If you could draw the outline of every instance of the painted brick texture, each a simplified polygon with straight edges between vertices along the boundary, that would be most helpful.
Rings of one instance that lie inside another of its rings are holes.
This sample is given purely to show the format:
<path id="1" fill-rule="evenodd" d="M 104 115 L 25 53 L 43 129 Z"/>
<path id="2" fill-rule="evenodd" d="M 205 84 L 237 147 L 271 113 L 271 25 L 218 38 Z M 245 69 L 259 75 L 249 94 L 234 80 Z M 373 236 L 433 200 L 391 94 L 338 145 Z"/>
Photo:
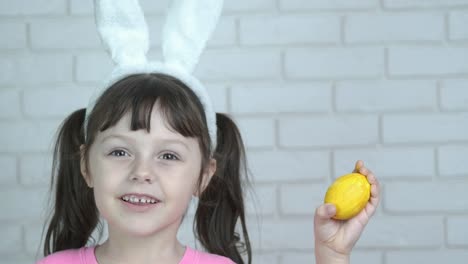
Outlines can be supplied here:
<path id="1" fill-rule="evenodd" d="M 195 74 L 209 89 L 216 111 L 227 113 L 235 119 L 245 142 L 253 189 L 247 196 L 247 212 L 254 253 L 254 263 L 264 264 L 314 263 L 313 213 L 333 179 L 352 170 L 356 160 L 362 159 L 382 182 L 382 203 L 358 242 L 351 258 L 352 262 L 366 264 L 466 263 L 468 255 L 468 0 L 226 0 L 220 23 L 195 69 Z M 104 51 L 94 26 L 92 0 L 0 0 L 0 166 L 2 170 L 0 174 L 0 264 L 32 263 L 37 257 L 49 190 L 53 140 L 59 125 L 68 114 L 86 106 L 94 88 L 100 85 L 112 68 L 112 62 Z M 141 0 L 151 32 L 150 59 L 161 58 L 160 32 L 165 10 L 170 1 Z M 191 223 L 195 211 L 192 207 L 180 232 L 182 240 L 192 244 Z"/>

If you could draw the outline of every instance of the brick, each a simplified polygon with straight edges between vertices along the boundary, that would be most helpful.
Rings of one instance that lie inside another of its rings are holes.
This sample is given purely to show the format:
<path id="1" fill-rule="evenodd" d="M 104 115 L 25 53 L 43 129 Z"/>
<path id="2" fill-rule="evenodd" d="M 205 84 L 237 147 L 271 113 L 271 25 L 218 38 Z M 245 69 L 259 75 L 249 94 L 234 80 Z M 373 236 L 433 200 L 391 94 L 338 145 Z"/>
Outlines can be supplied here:
<path id="1" fill-rule="evenodd" d="M 460 79 L 461 80 L 448 80 L 444 82 L 441 88 L 441 93 L 440 98 L 441 104 L 441 108 L 445 110 L 468 110 L 468 80 L 464 80 Z"/>
<path id="2" fill-rule="evenodd" d="M 0 174 L 0 185 L 12 185 L 16 183 L 17 181 L 17 161 L 15 156 L 4 155 L 0 155 L 0 168 L 2 168 L 2 172 Z"/>
<path id="3" fill-rule="evenodd" d="M 246 208 L 246 213 L 253 216 L 258 215 L 274 215 L 276 212 L 276 199 L 277 201 L 276 187 L 273 185 L 260 185 L 256 184 L 249 188 L 244 189 L 246 196 L 245 202 Z"/>
<path id="4" fill-rule="evenodd" d="M 463 74 L 468 73 L 468 65 L 465 59 L 468 55 L 468 48 L 460 47 L 437 47 L 420 46 L 416 47 L 393 47 L 389 48 L 388 61 L 389 74 L 392 76 L 415 76 L 438 75 Z"/>
<path id="5" fill-rule="evenodd" d="M 45 188 L 23 189 L 15 188 L 11 188 L 6 190 L 2 190 L 0 193 L 0 207 L 3 211 L 8 213 L 0 215 L 0 220 L 4 220 L 15 221 L 22 219 L 35 219 L 43 217 L 46 212 L 46 204 L 49 193 L 49 190 Z M 10 201 L 15 201 L 14 203 Z"/>
<path id="6" fill-rule="evenodd" d="M 25 104 L 23 104 L 25 115 L 33 117 L 58 117 L 63 118 L 75 111 L 82 108 L 86 108 L 93 91 L 92 89 L 82 87 L 80 88 L 69 88 L 47 89 L 43 89 L 25 90 L 23 99 Z"/>
<path id="7" fill-rule="evenodd" d="M 2 234 L 2 238 L 0 241 L 0 254 L 15 253 L 20 253 L 21 248 L 22 246 L 22 242 L 21 227 L 18 225 L 10 224 L 6 224 L 8 225 L 2 225 L 0 228 L 0 233 Z"/>
<path id="8" fill-rule="evenodd" d="M 434 142 L 444 142 L 462 140 L 468 140 L 468 113 L 455 113 L 453 114 L 408 114 L 388 115 L 383 117 L 383 139 L 385 143 L 411 143 Z"/>
<path id="9" fill-rule="evenodd" d="M 207 48 L 214 47 L 223 47 L 234 46 L 237 41 L 237 34 L 236 17 L 224 17 L 222 16 L 217 24 L 212 36 L 210 38 L 207 43 Z"/>
<path id="10" fill-rule="evenodd" d="M 92 0 L 83 0 L 81 1 L 70 1 L 70 11 L 72 15 L 90 15 L 94 13 L 94 9 L 93 2 Z M 155 2 L 162 2 L 160 1 L 152 1 Z"/>
<path id="11" fill-rule="evenodd" d="M 468 176 L 468 163 L 466 162 L 466 158 L 468 155 L 468 146 L 441 146 L 438 153 L 439 171 L 442 177 L 459 176 Z"/>
<path id="12" fill-rule="evenodd" d="M 336 89 L 336 107 L 338 111 L 349 112 L 353 111 L 360 112 L 400 111 L 425 110 L 433 110 L 436 106 L 436 96 L 437 92 L 436 83 L 428 81 L 350 81 L 338 83 Z"/>
<path id="13" fill-rule="evenodd" d="M 384 3 L 384 7 L 393 8 L 424 8 L 447 7 L 451 7 L 464 6 L 468 5 L 468 1 L 466 0 L 446 0 L 442 1 L 436 0 L 384 0 L 383 5 Z"/>
<path id="14" fill-rule="evenodd" d="M 321 184 L 295 184 L 281 185 L 280 190 L 280 209 L 282 214 L 289 215 L 313 215 L 316 208 L 323 204 L 323 200 L 328 186 L 329 185 L 325 183 Z"/>
<path id="15" fill-rule="evenodd" d="M 405 183 L 386 183 L 385 188 L 384 195 L 382 200 L 385 206 L 384 208 L 390 212 L 408 213 L 423 212 L 431 212 L 435 213 L 450 212 L 464 212 L 468 210 L 468 194 L 466 190 L 468 187 L 468 182 L 419 182 L 417 183 L 407 182 Z"/>
<path id="16" fill-rule="evenodd" d="M 143 11 L 146 15 L 151 14 L 161 14 L 165 12 L 168 5 L 170 1 L 168 0 L 153 1 L 151 0 L 141 0 L 139 2 Z M 72 15 L 90 15 L 94 13 L 94 8 L 92 0 L 84 0 L 80 1 L 70 1 L 70 7 Z"/>
<path id="17" fill-rule="evenodd" d="M 223 12 L 239 12 L 262 11 L 268 11 L 276 9 L 276 4 L 274 0 L 238 0 L 236 1 L 230 0 L 228 1 L 224 1 Z M 166 7 L 172 2 L 167 0 L 158 1 L 144 0 L 141 1 L 142 9 L 145 10 L 145 13 L 158 13 L 165 12 Z"/>
<path id="18" fill-rule="evenodd" d="M 113 67 L 113 63 L 109 55 L 102 52 L 100 53 L 90 53 L 82 54 L 78 55 L 76 61 L 75 74 L 77 81 L 82 82 L 98 82 L 101 84 L 105 78 L 109 77 Z M 89 66 L 92 65 L 92 67 Z"/>
<path id="19" fill-rule="evenodd" d="M 26 252 L 30 254 L 31 255 L 36 255 L 37 251 L 42 253 L 43 245 L 42 233 L 43 229 L 43 223 L 28 223 L 25 227 L 25 244 Z"/>
<path id="20" fill-rule="evenodd" d="M 281 16 L 265 15 L 260 16 L 256 16 L 241 18 L 240 23 L 240 43 L 243 45 L 260 45 L 277 44 L 282 45 L 286 44 L 309 43 L 338 43 L 340 40 L 340 18 L 336 16 L 285 15 Z"/>
<path id="21" fill-rule="evenodd" d="M 0 34 L 2 37 L 0 40 L 0 49 L 21 49 L 26 48 L 26 27 L 25 23 L 21 22 L 12 22 L 2 21 L 0 25 Z"/>
<path id="22" fill-rule="evenodd" d="M 334 172 L 339 176 L 352 171 L 357 160 L 363 160 L 366 167 L 370 169 L 378 179 L 405 179 L 409 178 L 426 179 L 431 179 L 435 174 L 435 168 L 434 149 L 426 147 L 415 148 L 407 147 L 400 147 L 398 148 L 391 148 L 336 150 L 334 153 Z"/>
<path id="23" fill-rule="evenodd" d="M 221 47 L 232 46 L 236 43 L 237 39 L 236 40 L 237 35 L 236 20 L 234 17 L 224 17 L 222 16 L 218 22 L 214 31 L 207 44 L 208 49 L 212 47 Z M 147 17 L 146 19 L 149 30 L 150 46 L 151 50 L 161 52 L 162 38 L 161 34 L 165 21 L 165 16 L 159 16 L 157 17 Z"/>
<path id="24" fill-rule="evenodd" d="M 236 118 L 235 121 L 240 131 L 244 143 L 247 148 L 270 147 L 274 146 L 275 137 L 274 128 L 274 123 L 272 119 L 266 118 Z"/>
<path id="25" fill-rule="evenodd" d="M 203 82 L 217 81 L 248 80 L 257 79 L 278 78 L 280 75 L 280 58 L 279 53 L 272 51 L 245 51 L 233 50 L 229 51 L 213 50 L 205 52 L 201 56 L 201 60 L 195 71 L 194 75 Z M 77 62 L 76 77 L 79 82 L 102 82 L 102 79 L 110 75 L 112 68 L 112 62 L 109 56 L 103 53 L 90 53 L 77 56 Z M 147 56 L 153 60 L 159 60 L 151 56 Z M 93 68 L 88 66 L 93 64 Z"/>
<path id="26" fill-rule="evenodd" d="M 278 258 L 276 254 L 268 253 L 260 253 L 254 252 L 252 258 L 252 263 L 265 264 L 278 264 Z"/>
<path id="27" fill-rule="evenodd" d="M 413 216 L 409 217 L 405 216 L 400 217 L 388 216 L 383 216 L 381 217 L 374 217 L 368 224 L 365 231 L 356 245 L 356 248 L 383 248 L 381 249 L 395 248 L 406 249 L 428 247 L 438 247 L 442 245 L 444 237 L 443 232 L 444 228 L 442 218 L 429 216 Z"/>
<path id="28" fill-rule="evenodd" d="M 297 84 L 280 85 L 273 83 L 262 83 L 264 84 L 244 85 L 234 85 L 231 90 L 231 99 L 232 111 L 236 113 L 257 113 L 294 112 L 328 112 L 331 108 L 331 85 L 326 83 L 306 84 L 307 83 Z"/>
<path id="29" fill-rule="evenodd" d="M 468 222 L 468 217 L 464 216 L 466 217 L 449 217 L 447 220 L 447 241 L 449 245 L 454 246 L 467 246 L 468 244 L 468 230 L 466 226 Z"/>
<path id="30" fill-rule="evenodd" d="M 51 155 L 39 155 L 41 154 L 31 155 L 32 154 L 24 156 L 20 160 L 20 182 L 25 185 L 42 185 L 46 186 L 50 184 L 51 175 L 52 159 Z"/>
<path id="31" fill-rule="evenodd" d="M 366 9 L 375 8 L 379 6 L 379 0 L 337 0 L 333 1 L 321 0 L 280 0 L 280 5 L 281 9 L 290 10 L 325 10 L 350 9 L 354 10 L 359 9 Z"/>
<path id="32" fill-rule="evenodd" d="M 26 264 L 35 263 L 35 262 L 34 258 L 30 256 L 26 256 L 23 254 L 18 254 L 14 256 L 2 256 L 2 260 L 0 260 L 0 264 Z"/>
<path id="33" fill-rule="evenodd" d="M 249 170 L 251 170 L 253 180 L 257 182 L 295 182 L 305 180 L 323 180 L 328 178 L 330 165 L 329 156 L 328 152 L 298 151 L 251 151 L 247 153 Z M 287 164 L 287 166 L 271 166 L 277 164 Z"/>
<path id="34" fill-rule="evenodd" d="M 66 10 L 66 1 L 64 0 L 18 0 L 13 2 L 7 1 L 0 1 L 0 15 L 7 16 L 30 15 L 44 15 L 61 14 L 65 14 Z"/>
<path id="35" fill-rule="evenodd" d="M 350 259 L 350 263 L 371 264 L 382 264 L 382 258 L 381 253 L 377 252 L 368 252 L 353 250 Z M 315 259 L 315 255 L 312 253 L 295 253 L 291 252 L 291 253 L 287 252 L 287 253 L 282 254 L 282 264 L 293 263 L 305 263 L 316 264 Z"/>
<path id="36" fill-rule="evenodd" d="M 226 12 L 241 12 L 262 11 L 271 11 L 276 9 L 276 1 L 274 0 L 229 0 L 224 2 L 224 5 L 223 10 Z"/>
<path id="37" fill-rule="evenodd" d="M 350 146 L 357 145 L 368 145 L 375 144 L 378 140 L 378 119 L 374 116 L 331 116 L 329 117 L 316 117 L 310 118 L 302 117 L 280 118 L 279 123 L 279 141 L 281 146 L 288 147 L 320 147 L 341 146 L 346 145 Z M 354 133 L 354 131 L 359 131 L 359 133 Z"/>
<path id="38" fill-rule="evenodd" d="M 92 48 L 100 48 L 101 44 L 95 24 L 94 19 L 88 17 L 86 18 L 71 18 L 68 17 L 64 18 L 50 18 L 37 20 L 33 20 L 30 25 L 31 43 L 33 49 L 69 49 Z"/>
<path id="39" fill-rule="evenodd" d="M 287 252 L 282 254 L 282 264 L 285 263 L 305 263 L 316 264 L 315 258 L 315 254 L 311 253 L 290 252 Z"/>
<path id="40" fill-rule="evenodd" d="M 351 15 L 346 18 L 345 31 L 345 41 L 351 43 L 373 43 L 392 42 L 415 41 L 435 41 L 444 39 L 444 17 L 440 14 L 428 14 L 406 13 L 400 14 L 369 14 Z"/>
<path id="41" fill-rule="evenodd" d="M 49 151 L 52 146 L 54 136 L 59 127 L 59 122 L 49 121 L 42 121 L 40 122 L 0 122 L 0 129 L 2 132 L 2 137 L 0 137 L 0 152 L 11 152 L 34 151 Z"/>
<path id="42" fill-rule="evenodd" d="M 464 11 L 460 12 L 454 12 L 450 13 L 449 20 L 449 39 L 452 40 L 467 40 L 468 38 L 468 30 L 466 26 L 468 23 L 468 12 Z"/>
<path id="43" fill-rule="evenodd" d="M 18 90 L 12 89 L 3 89 L 1 90 L 0 91 L 0 118 L 3 119 L 13 119 L 17 118 L 21 116 L 20 101 L 20 94 Z"/>
<path id="44" fill-rule="evenodd" d="M 370 47 L 368 48 L 296 48 L 286 50 L 285 59 L 285 73 L 288 78 L 297 79 L 306 79 L 310 78 L 314 79 L 337 78 L 375 78 L 381 76 L 384 68 L 383 51 L 381 48 L 374 48 Z"/>
<path id="45" fill-rule="evenodd" d="M 461 263 L 465 262 L 468 257 L 468 252 L 465 250 L 446 250 L 438 249 L 440 250 L 423 251 L 421 250 L 409 252 L 407 251 L 391 251 L 386 254 L 387 255 L 386 260 L 387 258 L 386 264 L 401 264 L 420 263 L 429 264 L 452 263 Z"/>
<path id="46" fill-rule="evenodd" d="M 276 4 L 274 0 L 240 0 L 236 1 L 230 0 L 225 2 L 223 8 L 223 12 L 239 12 L 262 11 L 267 11 L 276 9 Z M 155 14 L 163 14 L 166 10 L 169 5 L 170 1 L 168 0 L 153 1 L 151 0 L 141 0 L 140 3 L 143 10 L 146 15 Z M 88 15 L 93 13 L 93 5 L 91 0 L 85 1 L 71 1 L 71 10 L 72 14 L 77 14 L 81 15 L 85 14 Z"/>
<path id="47" fill-rule="evenodd" d="M 280 56 L 276 52 L 268 51 L 223 51 L 217 50 L 215 51 L 207 51 L 201 55 L 201 60 L 195 71 L 194 76 L 200 79 L 203 83 L 213 81 L 231 81 L 237 79 L 244 80 L 274 78 L 280 76 Z M 76 73 L 78 81 L 83 82 L 102 82 L 102 79 L 110 75 L 112 68 L 112 62 L 110 58 L 107 54 L 94 54 L 90 53 L 77 56 L 77 68 Z M 150 55 L 151 60 L 161 60 Z M 93 64 L 93 68 L 88 66 Z"/>
<path id="48" fill-rule="evenodd" d="M 280 52 L 268 50 L 252 51 L 228 50 L 217 50 L 215 51 L 208 51 L 202 54 L 200 62 L 195 71 L 195 75 L 201 79 L 210 81 L 213 80 L 243 80 L 262 79 L 277 78 L 280 74 L 281 69 L 280 56 Z"/>
<path id="49" fill-rule="evenodd" d="M 53 83 L 71 81 L 72 79 L 72 59 L 70 55 L 54 54 L 30 54 L 28 55 L 8 55 L 0 57 L 0 78 L 0 85 L 17 84 L 32 84 L 36 85 L 39 83 Z"/>
<path id="50" fill-rule="evenodd" d="M 248 228 L 253 248 L 257 251 L 264 250 L 283 250 L 292 249 L 299 250 L 303 249 L 308 250 L 312 250 L 314 244 L 313 229 L 313 220 L 311 216 L 307 219 L 300 219 L 295 220 L 291 219 L 285 220 L 278 220 L 262 219 L 259 224 L 256 218 L 248 219 Z M 284 228 L 286 226 L 289 228 Z"/>

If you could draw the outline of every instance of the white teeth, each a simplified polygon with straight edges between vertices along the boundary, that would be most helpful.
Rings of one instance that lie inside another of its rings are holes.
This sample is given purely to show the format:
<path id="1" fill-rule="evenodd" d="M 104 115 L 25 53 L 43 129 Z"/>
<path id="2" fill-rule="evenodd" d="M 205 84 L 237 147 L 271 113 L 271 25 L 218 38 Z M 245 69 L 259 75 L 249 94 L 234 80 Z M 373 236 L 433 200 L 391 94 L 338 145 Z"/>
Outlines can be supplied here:
<path id="1" fill-rule="evenodd" d="M 155 199 L 147 198 L 138 198 L 134 196 L 126 196 L 128 195 L 124 196 L 121 199 L 127 202 L 134 203 L 150 204 L 155 204 L 156 202 L 156 200 Z"/>

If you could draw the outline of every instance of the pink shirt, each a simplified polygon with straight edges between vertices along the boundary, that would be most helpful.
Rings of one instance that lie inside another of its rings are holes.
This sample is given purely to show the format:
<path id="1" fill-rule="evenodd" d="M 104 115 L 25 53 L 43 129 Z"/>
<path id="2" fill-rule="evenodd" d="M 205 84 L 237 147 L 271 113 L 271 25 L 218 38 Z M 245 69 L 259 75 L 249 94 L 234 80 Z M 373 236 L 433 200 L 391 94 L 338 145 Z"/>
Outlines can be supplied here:
<path id="1" fill-rule="evenodd" d="M 36 263 L 37 264 L 64 264 L 62 263 L 71 264 L 98 264 L 94 252 L 94 247 L 84 247 L 79 249 L 71 249 L 57 252 L 52 254 L 48 256 Z M 195 250 L 187 246 L 183 257 L 179 264 L 236 264 L 228 258 L 221 256 L 207 253 Z"/>

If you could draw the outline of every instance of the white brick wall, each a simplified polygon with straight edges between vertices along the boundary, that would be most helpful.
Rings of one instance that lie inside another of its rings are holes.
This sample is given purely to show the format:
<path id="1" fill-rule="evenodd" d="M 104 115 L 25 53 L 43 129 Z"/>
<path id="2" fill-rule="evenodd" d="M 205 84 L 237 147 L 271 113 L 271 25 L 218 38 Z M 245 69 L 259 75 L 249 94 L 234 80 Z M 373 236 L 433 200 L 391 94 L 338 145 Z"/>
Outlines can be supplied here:
<path id="1" fill-rule="evenodd" d="M 376 116 L 365 115 L 359 116 L 355 115 L 351 116 L 347 116 L 294 117 L 282 117 L 279 121 L 279 144 L 284 147 L 321 147 L 338 146 L 369 145 L 377 143 L 378 139 L 378 120 Z"/>
<path id="2" fill-rule="evenodd" d="M 375 78 L 379 77 L 383 74 L 384 66 L 384 54 L 383 49 L 375 47 L 331 48 L 294 48 L 286 50 L 285 59 L 285 73 L 287 78 L 296 79 L 325 79 L 368 78 Z"/>
<path id="3" fill-rule="evenodd" d="M 352 254 L 352 263 L 372 264 L 441 263 L 466 263 L 468 254 L 468 0 L 225 0 L 225 8 L 221 20 L 195 73 L 207 86 L 216 110 L 234 115 L 245 141 L 254 191 L 247 196 L 247 211 L 252 242 L 255 251 L 254 264 L 314 263 L 313 212 L 322 201 L 327 187 L 334 178 L 351 171 L 357 159 L 363 159 L 382 182 L 382 202 L 374 219 L 370 222 Z M 3 170 L 0 174 L 0 264 L 32 263 L 38 253 L 48 191 L 52 141 L 59 123 L 71 112 L 85 106 L 92 91 L 112 69 L 112 62 L 104 51 L 94 27 L 92 0 L 0 0 L 0 166 Z M 160 58 L 160 32 L 165 9 L 170 1 L 141 0 L 151 32 L 150 58 Z M 183 240 L 192 243 L 191 222 L 194 213 L 191 208 L 180 235 Z"/>
<path id="4" fill-rule="evenodd" d="M 5 16 L 35 15 L 56 15 L 65 14 L 66 10 L 66 0 L 19 0 L 14 2 L 6 1 L 0 1 L 0 15 Z"/>
<path id="5" fill-rule="evenodd" d="M 371 43 L 394 42 L 425 41 L 440 41 L 444 33 L 444 18 L 442 14 L 429 14 L 407 13 L 400 13 L 396 14 L 367 14 L 351 15 L 347 17 L 345 32 L 345 41 L 351 43 Z M 428 27 L 432 30 L 423 30 Z"/>
<path id="6" fill-rule="evenodd" d="M 464 80 L 449 80 L 444 83 L 442 87 L 440 96 L 441 106 L 443 110 L 468 110 L 468 81 Z"/>
<path id="7" fill-rule="evenodd" d="M 437 97 L 436 82 L 418 81 L 411 80 L 407 81 L 389 81 L 361 81 L 341 82 L 337 84 L 336 93 L 336 109 L 341 112 L 394 112 L 401 111 L 405 112 L 423 110 L 431 110 L 436 108 Z M 351 100 L 353 98 L 359 98 L 358 102 Z"/>
<path id="8" fill-rule="evenodd" d="M 26 47 L 26 24 L 23 22 L 14 22 L 2 21 L 2 23 L 0 26 L 0 32 L 3 32 L 2 37 L 0 40 L 0 48 L 5 49 L 20 49 Z"/>
<path id="9" fill-rule="evenodd" d="M 449 36 L 451 40 L 464 40 L 468 39 L 468 30 L 466 26 L 468 22 L 468 12 L 464 11 L 460 11 L 462 12 L 453 12 L 450 14 L 449 23 L 450 28 L 449 29 Z"/>
<path id="10" fill-rule="evenodd" d="M 449 75 L 468 74 L 468 66 L 466 63 L 466 59 L 468 56 L 468 48 L 464 47 L 451 47 L 429 46 L 425 46 L 413 47 L 393 47 L 389 48 L 389 66 L 389 74 L 393 77 L 422 76 L 433 75 L 438 76 Z"/>
<path id="11" fill-rule="evenodd" d="M 305 16 L 297 15 L 280 16 L 274 15 L 260 16 L 246 18 L 242 18 L 240 24 L 240 43 L 245 46 L 276 44 L 280 45 L 302 43 L 337 43 L 340 39 L 340 20 L 339 16 L 319 16 L 309 15 Z"/>

